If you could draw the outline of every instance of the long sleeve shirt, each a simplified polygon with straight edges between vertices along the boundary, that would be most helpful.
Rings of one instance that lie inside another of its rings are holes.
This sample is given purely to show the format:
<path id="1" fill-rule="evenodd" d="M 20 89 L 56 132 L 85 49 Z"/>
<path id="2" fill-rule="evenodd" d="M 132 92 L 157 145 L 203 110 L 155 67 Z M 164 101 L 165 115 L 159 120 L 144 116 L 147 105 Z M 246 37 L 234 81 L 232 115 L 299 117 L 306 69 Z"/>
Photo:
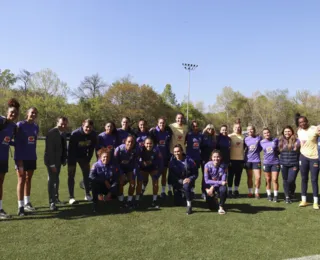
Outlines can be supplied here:
<path id="1" fill-rule="evenodd" d="M 107 165 L 103 164 L 101 160 L 99 160 L 95 163 L 94 163 L 90 171 L 89 177 L 91 180 L 98 181 L 107 181 L 111 183 L 115 181 L 117 178 L 117 171 L 118 171 L 117 167 L 110 162 Z"/>
<path id="2" fill-rule="evenodd" d="M 201 144 L 200 143 L 201 157 L 202 161 L 208 162 L 210 159 L 211 154 L 213 150 L 217 148 L 217 141 L 216 137 L 211 135 L 205 134 L 203 134 L 203 136 Z"/>
<path id="3" fill-rule="evenodd" d="M 217 137 L 217 149 L 220 150 L 222 157 L 222 162 L 225 164 L 229 164 L 230 160 L 230 154 L 231 144 L 231 140 L 229 136 L 225 136 L 221 134 Z"/>
<path id="4" fill-rule="evenodd" d="M 195 181 L 197 179 L 198 175 L 198 171 L 197 167 L 195 163 L 190 157 L 186 156 L 181 160 L 178 160 L 175 158 L 172 159 L 169 164 L 169 175 L 171 179 L 175 182 L 178 182 L 186 178 L 190 178 L 192 180 L 190 181 Z"/>
<path id="5" fill-rule="evenodd" d="M 217 187 L 221 186 L 223 181 L 226 181 L 227 175 L 225 170 L 219 166 L 214 166 L 214 163 L 211 161 L 206 164 L 205 163 L 204 173 L 204 177 L 205 183 L 212 186 Z"/>
<path id="6" fill-rule="evenodd" d="M 203 136 L 200 132 L 196 133 L 190 131 L 186 136 L 186 143 L 187 145 L 186 150 L 186 154 L 195 161 L 198 162 L 200 162 L 201 158 L 201 152 L 200 148 L 202 143 L 203 137 Z"/>
<path id="7" fill-rule="evenodd" d="M 112 134 L 108 134 L 105 132 L 103 132 L 98 135 L 98 139 L 96 149 L 97 151 L 102 148 L 106 148 L 110 150 L 113 154 L 115 147 L 116 149 L 117 141 L 117 136 Z"/>

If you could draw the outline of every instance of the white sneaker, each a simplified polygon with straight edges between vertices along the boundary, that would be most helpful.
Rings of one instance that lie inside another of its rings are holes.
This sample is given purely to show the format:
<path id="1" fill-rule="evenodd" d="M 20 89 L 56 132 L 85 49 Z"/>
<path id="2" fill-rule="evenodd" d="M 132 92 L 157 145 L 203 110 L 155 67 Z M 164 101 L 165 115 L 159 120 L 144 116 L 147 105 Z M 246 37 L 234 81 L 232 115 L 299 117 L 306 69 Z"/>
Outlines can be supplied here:
<path id="1" fill-rule="evenodd" d="M 218 212 L 218 214 L 222 215 L 226 214 L 225 210 L 223 209 L 219 209 Z"/>
<path id="2" fill-rule="evenodd" d="M 204 193 L 202 193 L 201 198 L 204 200 L 206 200 L 206 194 Z"/>
<path id="3" fill-rule="evenodd" d="M 72 197 L 69 201 L 69 204 L 72 205 L 79 203 L 73 198 Z"/>
<path id="4" fill-rule="evenodd" d="M 92 201 L 92 197 L 89 195 L 85 195 L 85 196 L 84 200 L 87 201 Z"/>

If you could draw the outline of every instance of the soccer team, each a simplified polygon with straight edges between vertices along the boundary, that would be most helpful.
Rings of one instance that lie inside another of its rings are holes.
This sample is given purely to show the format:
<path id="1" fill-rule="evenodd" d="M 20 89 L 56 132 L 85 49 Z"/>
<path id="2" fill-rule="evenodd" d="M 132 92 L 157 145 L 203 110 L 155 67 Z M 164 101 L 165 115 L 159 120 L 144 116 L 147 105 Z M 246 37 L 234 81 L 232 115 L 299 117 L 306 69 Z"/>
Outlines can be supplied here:
<path id="1" fill-rule="evenodd" d="M 46 134 L 44 161 L 48 172 L 48 184 L 49 204 L 52 211 L 58 210 L 57 205 L 62 203 L 59 199 L 59 176 L 62 166 L 68 165 L 68 177 L 69 205 L 77 204 L 74 193 L 76 166 L 80 166 L 83 175 L 84 199 L 92 202 L 94 212 L 98 211 L 99 200 L 107 201 L 118 198 L 121 207 L 127 209 L 139 208 L 139 203 L 151 176 L 152 186 L 152 207 L 159 208 L 158 192 L 160 178 L 161 184 L 161 199 L 166 199 L 166 196 L 173 197 L 175 205 L 186 205 L 186 213 L 191 215 L 196 181 L 200 167 L 202 170 L 202 180 L 201 184 L 202 198 L 207 201 L 209 208 L 213 210 L 218 206 L 218 214 L 225 214 L 225 202 L 227 198 L 237 198 L 243 169 L 247 171 L 248 198 L 260 199 L 260 192 L 262 167 L 265 176 L 267 199 L 274 202 L 279 202 L 278 192 L 279 188 L 278 180 L 280 169 L 282 173 L 285 203 L 292 203 L 296 187 L 295 181 L 299 171 L 301 172 L 301 198 L 300 207 L 307 206 L 307 192 L 309 173 L 310 171 L 313 194 L 313 208 L 318 210 L 318 187 L 320 140 L 320 126 L 309 125 L 307 118 L 303 116 L 297 118 L 297 135 L 291 126 L 285 126 L 279 138 L 271 137 L 270 129 L 264 128 L 261 136 L 257 134 L 254 126 L 248 126 L 246 136 L 242 135 L 241 123 L 239 119 L 234 123 L 232 134 L 228 134 L 228 129 L 226 125 L 221 126 L 219 133 L 216 133 L 213 124 L 208 124 L 201 132 L 196 121 L 191 122 L 190 128 L 184 124 L 184 115 L 178 112 L 175 123 L 167 125 L 165 118 L 159 117 L 157 126 L 148 129 L 147 122 L 143 119 L 139 120 L 136 132 L 130 128 L 130 118 L 122 117 L 121 126 L 118 130 L 113 122 L 105 123 L 105 132 L 98 135 L 93 129 L 94 124 L 91 119 L 84 120 L 81 127 L 72 132 L 68 146 L 65 133 L 68 126 L 68 118 L 58 117 L 56 126 Z M 18 181 L 17 185 L 18 215 L 23 216 L 36 210 L 30 202 L 32 176 L 37 167 L 37 158 L 36 147 L 39 128 L 36 122 L 38 111 L 35 107 L 28 108 L 25 120 L 15 123 L 20 111 L 20 103 L 15 99 L 9 99 L 7 116 L 0 117 L 0 191 L 0 218 L 4 219 L 12 217 L 5 212 L 2 206 L 3 186 L 5 175 L 8 171 L 9 147 L 14 145 L 14 160 Z M 123 189 L 128 183 L 128 197 L 124 200 Z M 92 157 L 98 160 L 90 167 Z M 263 150 L 263 160 L 261 163 L 260 154 Z M 273 198 L 271 191 L 273 186 Z"/>

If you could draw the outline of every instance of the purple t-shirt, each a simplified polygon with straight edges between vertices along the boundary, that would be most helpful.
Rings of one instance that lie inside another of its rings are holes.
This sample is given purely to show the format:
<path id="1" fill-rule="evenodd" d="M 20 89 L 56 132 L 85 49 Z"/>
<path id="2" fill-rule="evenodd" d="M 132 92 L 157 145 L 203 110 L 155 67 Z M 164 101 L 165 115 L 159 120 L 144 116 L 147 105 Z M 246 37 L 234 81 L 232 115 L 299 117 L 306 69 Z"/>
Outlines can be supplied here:
<path id="1" fill-rule="evenodd" d="M 136 142 L 139 146 L 140 147 L 144 147 L 144 142 L 147 137 L 148 137 L 149 133 L 150 132 L 140 132 L 140 130 L 137 134 Z"/>
<path id="2" fill-rule="evenodd" d="M 222 185 L 222 181 L 226 181 L 226 176 L 227 178 L 226 171 L 220 166 L 214 166 L 214 164 L 211 160 L 210 162 L 206 163 L 204 167 L 205 171 L 204 175 L 205 183 L 213 186 L 218 187 Z"/>
<path id="3" fill-rule="evenodd" d="M 16 133 L 14 144 L 15 148 L 14 159 L 17 160 L 37 160 L 36 147 L 37 137 L 39 132 L 39 128 L 37 124 L 33 123 L 29 123 L 26 121 L 21 121 L 17 123 L 18 130 L 17 128 L 17 135 Z"/>
<path id="4" fill-rule="evenodd" d="M 6 124 L 4 128 L 0 131 L 0 160 L 7 161 L 9 157 L 9 146 L 11 141 L 13 137 L 16 126 L 16 124 L 12 122 L 8 122 L 8 120 L 5 124 L 6 119 L 2 117 L 0 117 L 0 123 L 1 125 Z"/>
<path id="5" fill-rule="evenodd" d="M 194 161 L 198 162 L 201 160 L 200 151 L 200 146 L 202 142 L 202 135 L 200 132 L 196 133 L 192 132 L 189 132 L 186 137 L 186 141 L 187 145 L 186 152 L 189 157 L 191 157 Z"/>
<path id="6" fill-rule="evenodd" d="M 264 157 L 263 164 L 268 164 L 272 165 L 279 164 L 279 160 L 278 155 L 279 154 L 278 149 L 278 139 L 276 138 L 272 139 L 264 139 L 260 141 L 260 144 L 262 148 L 264 153 Z"/>
<path id="7" fill-rule="evenodd" d="M 101 149 L 103 147 L 107 148 L 113 152 L 116 147 L 117 143 L 117 137 L 116 135 L 108 134 L 105 132 L 101 133 L 100 133 L 98 137 L 97 148 L 97 150 Z"/>
<path id="8" fill-rule="evenodd" d="M 245 162 L 248 162 L 257 163 L 261 162 L 260 155 L 260 153 L 262 149 L 260 144 L 261 138 L 260 136 L 253 137 L 249 136 L 248 136 L 244 139 L 245 149 Z"/>

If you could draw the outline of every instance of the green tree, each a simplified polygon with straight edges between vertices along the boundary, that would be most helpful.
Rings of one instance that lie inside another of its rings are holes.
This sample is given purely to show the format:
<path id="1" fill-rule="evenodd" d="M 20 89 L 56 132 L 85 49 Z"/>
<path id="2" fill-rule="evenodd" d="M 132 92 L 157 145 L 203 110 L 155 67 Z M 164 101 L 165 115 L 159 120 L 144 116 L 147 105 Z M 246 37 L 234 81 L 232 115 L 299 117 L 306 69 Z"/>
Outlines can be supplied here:
<path id="1" fill-rule="evenodd" d="M 0 70 L 0 88 L 7 89 L 11 88 L 16 82 L 17 80 L 16 76 L 12 73 L 11 72 L 9 69 L 6 69 L 3 71 Z"/>
<path id="2" fill-rule="evenodd" d="M 161 95 L 162 99 L 163 97 L 164 102 L 172 106 L 177 106 L 177 103 L 176 96 L 173 92 L 172 90 L 172 86 L 170 84 L 166 84 L 166 85 Z"/>

